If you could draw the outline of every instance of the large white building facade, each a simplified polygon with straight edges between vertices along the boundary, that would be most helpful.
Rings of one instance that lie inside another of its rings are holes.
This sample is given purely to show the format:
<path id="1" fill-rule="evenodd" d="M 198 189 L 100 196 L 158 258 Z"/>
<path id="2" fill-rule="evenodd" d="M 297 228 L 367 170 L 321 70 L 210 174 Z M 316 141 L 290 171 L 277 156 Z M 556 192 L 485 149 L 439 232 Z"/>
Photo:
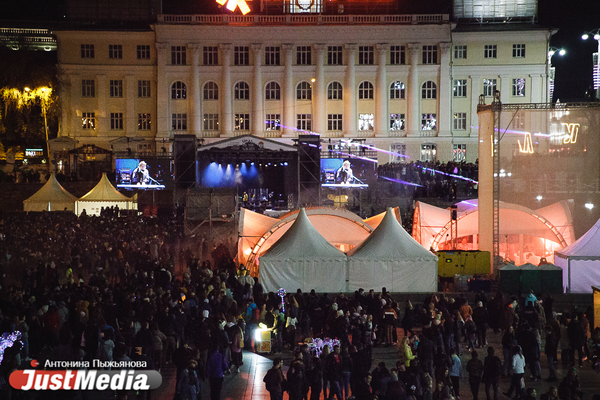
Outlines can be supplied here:
<path id="1" fill-rule="evenodd" d="M 378 163 L 425 160 L 476 162 L 478 126 L 476 109 L 482 94 L 489 103 L 497 90 L 503 103 L 546 103 L 549 98 L 549 67 L 547 54 L 552 31 L 529 21 L 492 23 L 451 21 L 448 15 L 348 15 L 284 14 L 275 15 L 160 15 L 150 31 L 111 30 L 68 30 L 56 32 L 62 109 L 60 137 L 51 143 L 54 150 L 91 145 L 117 152 L 126 151 L 145 154 L 171 152 L 174 135 L 194 135 L 206 144 L 226 138 L 250 134 L 289 144 L 303 132 L 313 132 L 333 141 L 358 139 L 382 149 L 407 156 L 379 153 Z"/>

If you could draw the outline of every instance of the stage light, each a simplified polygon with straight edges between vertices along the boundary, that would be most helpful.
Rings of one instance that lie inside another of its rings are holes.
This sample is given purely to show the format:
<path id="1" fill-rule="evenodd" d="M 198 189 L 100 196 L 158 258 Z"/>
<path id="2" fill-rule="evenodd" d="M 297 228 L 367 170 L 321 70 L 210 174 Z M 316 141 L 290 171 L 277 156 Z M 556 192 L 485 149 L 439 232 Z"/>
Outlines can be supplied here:
<path id="1" fill-rule="evenodd" d="M 255 165 L 254 161 L 253 163 L 252 161 L 250 165 Z"/>
<path id="2" fill-rule="evenodd" d="M 269 161 L 268 165 L 270 166 L 271 164 Z"/>
<path id="3" fill-rule="evenodd" d="M 286 162 L 285 161 L 284 166 L 288 166 L 288 162 Z"/>
<path id="4" fill-rule="evenodd" d="M 590 203 L 585 203 L 584 207 L 585 206 L 588 210 L 592 210 L 594 208 L 594 204 Z"/>
<path id="5" fill-rule="evenodd" d="M 541 201 L 543 198 L 543 196 L 539 195 L 535 198 L 539 201 Z"/>

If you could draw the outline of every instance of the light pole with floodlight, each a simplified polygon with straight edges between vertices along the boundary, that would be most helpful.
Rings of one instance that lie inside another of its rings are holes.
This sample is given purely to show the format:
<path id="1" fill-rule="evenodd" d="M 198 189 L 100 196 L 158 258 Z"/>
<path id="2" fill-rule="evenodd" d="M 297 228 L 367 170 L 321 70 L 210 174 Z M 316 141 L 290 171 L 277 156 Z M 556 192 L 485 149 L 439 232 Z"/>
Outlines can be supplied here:
<path id="1" fill-rule="evenodd" d="M 599 28 L 587 33 L 582 35 L 582 39 L 586 40 L 591 37 L 598 42 L 598 51 L 593 54 L 593 78 L 595 93 L 595 99 L 600 99 L 600 28 Z"/>
<path id="2" fill-rule="evenodd" d="M 548 82 L 548 93 L 547 100 L 552 104 L 553 98 L 554 87 L 555 75 L 555 67 L 552 66 L 551 61 L 552 57 L 556 54 L 563 56 L 566 54 L 566 50 L 561 48 L 561 49 L 554 47 L 549 47 L 549 50 L 547 54 L 547 64 L 548 72 L 547 70 Z"/>

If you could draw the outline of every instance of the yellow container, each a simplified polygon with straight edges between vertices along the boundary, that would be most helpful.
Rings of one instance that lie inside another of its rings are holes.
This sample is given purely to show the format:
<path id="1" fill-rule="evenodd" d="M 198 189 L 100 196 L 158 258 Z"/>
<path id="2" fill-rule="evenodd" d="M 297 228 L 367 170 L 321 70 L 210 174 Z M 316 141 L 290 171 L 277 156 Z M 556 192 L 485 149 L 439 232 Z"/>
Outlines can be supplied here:
<path id="1" fill-rule="evenodd" d="M 490 252 L 486 251 L 466 251 L 459 250 L 455 251 L 441 251 L 437 252 L 438 260 L 438 276 L 449 278 L 457 275 L 487 275 L 491 273 L 490 260 Z"/>

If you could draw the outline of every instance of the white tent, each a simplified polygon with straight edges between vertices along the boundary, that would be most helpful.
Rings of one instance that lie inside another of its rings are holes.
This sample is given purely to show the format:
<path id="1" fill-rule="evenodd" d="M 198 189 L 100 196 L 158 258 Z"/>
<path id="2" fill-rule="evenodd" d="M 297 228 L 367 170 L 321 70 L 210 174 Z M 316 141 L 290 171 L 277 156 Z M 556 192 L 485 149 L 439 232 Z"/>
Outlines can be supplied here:
<path id="1" fill-rule="evenodd" d="M 24 211 L 61 211 L 65 210 L 73 212 L 77 198 L 64 189 L 57 180 L 54 174 L 51 175 L 47 182 L 37 192 L 27 199 L 23 201 L 23 207 Z"/>
<path id="2" fill-rule="evenodd" d="M 390 292 L 436 292 L 438 276 L 437 267 L 438 258 L 413 239 L 403 228 L 398 221 L 392 208 L 389 208 L 382 221 L 372 234 L 359 246 L 349 253 L 349 290 L 355 290 L 361 287 L 366 289 L 386 287 Z"/>
<path id="3" fill-rule="evenodd" d="M 276 291 L 283 287 L 288 292 L 295 291 L 299 288 L 306 290 L 314 289 L 318 292 L 343 292 L 347 290 L 347 256 L 328 243 L 313 226 L 307 216 L 306 211 L 302 208 L 293 224 L 282 237 L 259 258 L 259 279 L 265 291 Z"/>
<path id="4" fill-rule="evenodd" d="M 570 245 L 554 253 L 554 264 L 563 269 L 563 282 L 566 292 L 575 293 L 592 293 L 591 285 L 600 286 L 600 220 L 598 220 L 593 227 L 588 230 L 584 235 Z"/>
<path id="5" fill-rule="evenodd" d="M 105 172 L 97 185 L 85 195 L 75 202 L 75 212 L 78 216 L 85 210 L 87 215 L 99 215 L 102 207 L 107 208 L 107 207 L 118 206 L 120 210 L 126 210 L 137 209 L 137 197 L 130 198 L 118 192 L 108 179 Z"/>

